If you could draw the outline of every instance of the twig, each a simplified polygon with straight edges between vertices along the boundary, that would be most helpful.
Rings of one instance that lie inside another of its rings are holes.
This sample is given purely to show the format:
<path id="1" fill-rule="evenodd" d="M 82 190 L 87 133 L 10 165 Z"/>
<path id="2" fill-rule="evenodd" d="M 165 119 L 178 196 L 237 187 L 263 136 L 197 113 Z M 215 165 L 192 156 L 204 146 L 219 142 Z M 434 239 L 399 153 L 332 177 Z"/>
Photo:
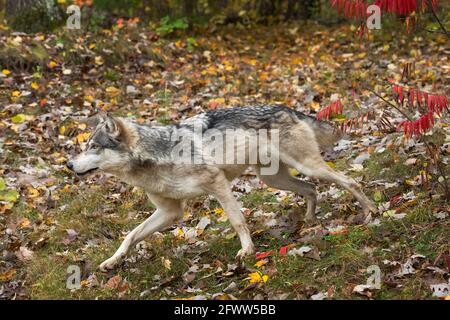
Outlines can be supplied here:
<path id="1" fill-rule="evenodd" d="M 433 33 L 446 34 L 444 31 L 440 30 L 433 30 L 422 27 L 421 29 L 430 33 Z"/>
<path id="2" fill-rule="evenodd" d="M 376 92 L 370 88 L 368 87 L 364 88 L 371 92 L 390 106 L 395 109 L 399 112 L 407 119 L 410 121 L 413 121 L 413 119 L 407 114 L 400 109 L 394 104 L 391 102 L 387 100 Z"/>
<path id="3" fill-rule="evenodd" d="M 427 4 L 435 19 L 438 23 L 439 24 L 441 29 L 442 29 L 443 33 L 445 33 L 450 40 L 450 34 L 440 20 L 435 11 L 430 1 L 431 0 L 427 0 Z"/>

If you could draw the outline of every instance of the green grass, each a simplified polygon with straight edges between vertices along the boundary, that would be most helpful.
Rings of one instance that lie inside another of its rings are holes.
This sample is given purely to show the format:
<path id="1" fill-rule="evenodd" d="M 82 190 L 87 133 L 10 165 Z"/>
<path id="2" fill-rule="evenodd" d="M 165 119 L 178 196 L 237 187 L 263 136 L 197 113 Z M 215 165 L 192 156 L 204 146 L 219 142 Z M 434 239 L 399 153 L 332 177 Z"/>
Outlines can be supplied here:
<path id="1" fill-rule="evenodd" d="M 228 221 L 218 220 L 220 215 L 206 211 L 198 201 L 189 202 L 187 209 L 192 215 L 187 221 L 181 222 L 177 226 L 194 227 L 202 215 L 209 214 L 212 223 L 199 238 L 207 244 L 199 247 L 175 236 L 169 232 L 165 232 L 163 237 L 153 236 L 144 241 L 147 248 L 143 256 L 134 248 L 130 254 L 131 260 L 126 261 L 114 271 L 103 273 L 97 270 L 98 265 L 113 254 L 120 244 L 125 234 L 145 219 L 154 210 L 142 192 L 133 192 L 128 188 L 114 199 L 111 194 L 118 193 L 113 183 L 80 191 L 75 190 L 61 197 L 55 209 L 50 210 L 45 216 L 23 204 L 16 205 L 13 214 L 47 227 L 42 230 L 36 229 L 29 232 L 28 239 L 33 243 L 46 236 L 43 246 L 35 250 L 34 258 L 25 265 L 30 298 L 36 299 L 162 299 L 189 298 L 196 295 L 221 293 L 230 283 L 236 282 L 238 289 L 231 294 L 240 299 L 252 299 L 257 293 L 266 298 L 278 293 L 287 293 L 289 299 L 307 299 L 313 294 L 323 291 L 333 292 L 333 299 L 366 299 L 352 292 L 353 286 L 366 283 L 368 276 L 364 270 L 371 265 L 379 265 L 383 276 L 392 271 L 383 264 L 384 260 L 404 262 L 413 254 L 423 254 L 430 263 L 448 248 L 449 220 L 437 220 L 433 215 L 435 207 L 445 207 L 443 200 L 432 200 L 423 192 L 418 192 L 416 202 L 405 209 L 406 218 L 399 220 L 387 217 L 380 217 L 382 224 L 377 226 L 347 226 L 347 233 L 323 236 L 306 243 L 298 243 L 297 247 L 308 245 L 320 251 L 320 258 L 272 255 L 265 265 L 257 267 L 255 257 L 246 258 L 235 271 L 227 273 L 228 265 L 237 264 L 235 256 L 240 248 L 239 240 Z M 400 286 L 396 287 L 383 282 L 380 290 L 373 291 L 373 299 L 429 299 L 431 296 L 425 273 L 419 272 L 399 280 Z M 279 203 L 273 192 L 266 189 L 255 189 L 239 198 L 245 208 L 286 215 L 297 208 L 288 203 Z M 275 238 L 268 233 L 269 229 L 255 218 L 248 218 L 257 252 L 277 250 L 283 245 L 297 241 L 301 237 L 294 233 L 282 240 Z M 84 277 L 94 274 L 100 284 L 94 287 L 87 287 L 85 283 L 81 289 L 69 291 L 66 287 L 67 268 L 71 265 L 79 265 L 83 271 Z M 246 279 L 250 273 L 258 270 L 269 276 L 268 282 L 253 289 L 246 289 L 249 284 Z M 368 160 L 366 173 L 370 176 L 382 166 L 389 168 L 384 155 L 377 155 Z M 120 292 L 105 285 L 109 279 L 118 274 L 129 285 Z M 397 176 L 389 172 L 386 179 L 397 179 L 406 174 L 414 174 L 413 170 L 397 164 Z M 333 202 L 348 201 L 346 196 L 339 199 L 323 199 L 319 204 L 324 211 L 332 211 Z M 187 284 L 182 276 L 194 265 L 199 265 L 199 270 Z M 397 193 L 406 191 L 405 186 L 401 186 L 394 190 L 387 189 L 384 201 Z M 64 243 L 70 228 L 79 234 L 71 241 Z M 175 255 L 176 247 L 186 246 L 183 254 Z M 335 218 L 344 218 L 351 212 L 340 212 Z M 162 258 L 170 260 L 170 269 L 163 265 Z M 200 288 L 202 292 L 186 292 L 188 288 Z M 209 208 L 220 207 L 216 201 L 212 201 Z M 374 190 L 365 190 L 369 195 Z"/>
<path id="2" fill-rule="evenodd" d="M 130 230 L 139 221 L 134 221 L 129 224 L 117 224 L 110 216 L 80 219 L 82 207 L 88 205 L 86 210 L 95 210 L 102 195 L 97 192 L 89 196 L 89 201 L 82 201 L 76 198 L 69 202 L 67 210 L 59 216 L 58 226 L 51 235 L 49 243 L 39 251 L 27 267 L 31 298 L 40 299 L 96 299 L 118 298 L 117 290 L 100 287 L 90 288 L 83 287 L 78 290 L 70 291 L 65 287 L 66 271 L 70 264 L 89 266 L 90 273 L 94 272 L 99 282 L 106 283 L 111 276 L 117 274 L 126 279 L 129 286 L 123 293 L 123 298 L 139 300 L 141 292 L 145 292 L 144 299 L 177 298 L 187 298 L 193 295 L 185 292 L 186 286 L 181 276 L 190 268 L 193 259 L 197 258 L 199 267 L 207 263 L 213 266 L 221 265 L 225 273 L 228 264 L 236 263 L 234 256 L 241 247 L 236 236 L 228 239 L 211 231 L 205 231 L 204 240 L 209 243 L 204 249 L 189 248 L 182 257 L 173 256 L 173 248 L 185 242 L 167 233 L 163 241 L 151 238 L 145 242 L 150 248 L 150 257 L 136 262 L 126 262 L 114 272 L 104 274 L 94 270 L 100 263 L 110 256 L 120 244 L 121 231 Z M 310 244 L 321 251 L 321 260 L 274 255 L 262 269 L 254 267 L 255 259 L 250 257 L 243 262 L 245 269 L 228 276 L 208 270 L 201 270 L 189 284 L 191 288 L 199 287 L 210 294 L 219 293 L 233 281 L 242 289 L 248 284 L 243 280 L 249 272 L 259 269 L 271 275 L 265 286 L 251 291 L 238 292 L 238 298 L 250 298 L 257 293 L 264 294 L 269 291 L 290 293 L 288 298 L 306 298 L 313 293 L 334 288 L 334 298 L 341 299 L 364 298 L 351 293 L 349 286 L 365 283 L 367 276 L 362 270 L 373 264 L 379 265 L 383 269 L 382 260 L 403 261 L 408 253 L 424 254 L 431 260 L 448 245 L 446 237 L 450 232 L 450 223 L 443 223 L 437 226 L 430 226 L 430 221 L 416 218 L 429 210 L 424 207 L 411 211 L 412 218 L 396 221 L 384 217 L 382 226 L 376 227 L 355 226 L 349 228 L 347 234 L 326 236 Z M 417 298 L 430 298 L 429 290 L 422 278 L 415 275 L 404 280 L 402 288 L 392 288 L 385 285 L 374 293 L 374 298 L 380 299 Z M 280 248 L 280 242 L 265 233 L 254 236 L 256 246 L 262 251 Z M 59 243 L 67 228 L 74 228 L 80 235 L 81 239 L 74 241 L 67 246 Z M 83 238 L 96 238 L 100 233 L 110 234 L 112 240 L 104 239 L 95 247 L 86 247 Z M 165 288 L 171 291 L 160 290 L 151 290 L 160 279 L 172 279 Z M 161 261 L 161 256 L 171 260 L 171 270 L 164 267 Z M 376 248 L 371 255 L 364 248 L 369 246 Z M 119 209 L 117 214 L 118 218 L 124 218 L 124 211 Z M 255 198 L 262 201 L 267 200 L 256 192 Z M 221 223 L 213 223 L 213 227 L 217 227 Z M 414 229 L 418 226 L 422 229 L 418 232 Z"/>

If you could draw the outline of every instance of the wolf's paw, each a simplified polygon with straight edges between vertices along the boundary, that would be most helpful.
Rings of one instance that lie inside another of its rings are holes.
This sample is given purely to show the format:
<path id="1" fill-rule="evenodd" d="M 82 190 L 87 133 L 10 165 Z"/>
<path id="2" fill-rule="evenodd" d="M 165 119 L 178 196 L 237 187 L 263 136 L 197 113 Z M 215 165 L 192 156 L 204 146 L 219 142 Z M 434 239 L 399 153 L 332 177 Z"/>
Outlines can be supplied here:
<path id="1" fill-rule="evenodd" d="M 253 246 L 248 246 L 250 247 L 243 248 L 239 250 L 236 256 L 237 259 L 242 259 L 246 257 L 247 256 L 253 255 L 255 251 Z"/>
<path id="2" fill-rule="evenodd" d="M 315 217 L 305 217 L 304 220 L 304 225 L 307 227 L 311 227 L 320 223 L 318 219 Z"/>
<path id="3" fill-rule="evenodd" d="M 371 203 L 367 203 L 363 208 L 362 213 L 367 216 L 371 213 L 376 213 L 378 212 L 378 208 L 373 204 Z"/>
<path id="4" fill-rule="evenodd" d="M 106 272 L 115 268 L 120 261 L 121 260 L 115 257 L 112 257 L 108 259 L 101 263 L 99 267 L 100 271 L 105 272 Z"/>
<path id="5" fill-rule="evenodd" d="M 367 224 L 372 220 L 371 218 L 371 214 L 365 214 L 361 212 L 361 213 L 351 215 L 346 219 L 347 223 L 354 225 L 362 225 Z"/>

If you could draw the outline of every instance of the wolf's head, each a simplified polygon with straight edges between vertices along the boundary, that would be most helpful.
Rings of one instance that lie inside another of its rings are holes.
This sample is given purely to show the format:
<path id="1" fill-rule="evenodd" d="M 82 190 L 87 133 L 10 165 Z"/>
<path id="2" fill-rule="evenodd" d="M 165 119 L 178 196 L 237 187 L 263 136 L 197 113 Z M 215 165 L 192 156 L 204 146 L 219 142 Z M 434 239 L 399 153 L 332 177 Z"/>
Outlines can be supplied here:
<path id="1" fill-rule="evenodd" d="M 67 162 L 67 167 L 71 170 L 80 175 L 86 174 L 97 169 L 113 173 L 119 170 L 123 170 L 128 162 L 133 136 L 128 125 L 121 118 L 113 118 L 105 113 L 101 113 L 90 118 L 85 121 L 88 125 L 94 128 L 84 150 L 79 154 Z"/>

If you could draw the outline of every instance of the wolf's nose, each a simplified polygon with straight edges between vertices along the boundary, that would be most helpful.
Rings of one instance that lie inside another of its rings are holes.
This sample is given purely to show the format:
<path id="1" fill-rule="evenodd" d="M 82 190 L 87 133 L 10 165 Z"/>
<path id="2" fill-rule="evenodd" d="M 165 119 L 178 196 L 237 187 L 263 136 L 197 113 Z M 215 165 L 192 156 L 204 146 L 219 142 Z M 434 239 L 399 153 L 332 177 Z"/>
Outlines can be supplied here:
<path id="1" fill-rule="evenodd" d="M 70 170 L 73 170 L 73 165 L 71 161 L 69 161 L 66 163 L 66 167 Z"/>

